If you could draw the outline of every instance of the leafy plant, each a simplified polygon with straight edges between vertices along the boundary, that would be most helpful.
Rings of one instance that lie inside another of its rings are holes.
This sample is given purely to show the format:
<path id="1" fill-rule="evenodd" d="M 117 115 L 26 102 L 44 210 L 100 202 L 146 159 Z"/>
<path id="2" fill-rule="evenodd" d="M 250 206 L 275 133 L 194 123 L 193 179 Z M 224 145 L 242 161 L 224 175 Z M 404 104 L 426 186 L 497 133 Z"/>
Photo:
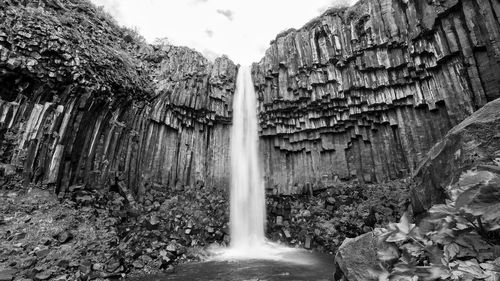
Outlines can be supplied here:
<path id="1" fill-rule="evenodd" d="M 443 204 L 433 206 L 429 211 L 429 216 L 423 220 L 418 226 L 410 222 L 406 213 L 401 219 L 399 223 L 390 223 L 387 228 L 379 230 L 379 239 L 389 245 L 379 250 L 378 256 L 383 269 L 374 269 L 374 274 L 381 280 L 479 280 L 496 281 L 500 276 L 500 177 L 490 172 L 484 171 L 468 171 L 461 176 L 457 183 L 449 186 L 447 190 L 450 199 Z"/>

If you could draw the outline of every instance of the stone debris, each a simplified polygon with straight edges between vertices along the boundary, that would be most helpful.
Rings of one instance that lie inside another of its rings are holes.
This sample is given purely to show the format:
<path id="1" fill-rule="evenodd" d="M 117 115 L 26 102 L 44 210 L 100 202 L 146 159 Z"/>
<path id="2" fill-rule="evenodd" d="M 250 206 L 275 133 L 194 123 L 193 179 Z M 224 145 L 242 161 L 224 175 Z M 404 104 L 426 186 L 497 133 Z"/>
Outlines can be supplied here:
<path id="1" fill-rule="evenodd" d="M 9 281 L 20 277 L 35 280 L 61 280 L 115 278 L 131 277 L 172 271 L 174 265 L 181 262 L 198 261 L 206 255 L 204 248 L 214 245 L 227 246 L 230 241 L 227 224 L 229 220 L 226 194 L 208 189 L 187 188 L 183 191 L 172 191 L 167 193 L 161 190 L 153 189 L 148 190 L 141 201 L 136 202 L 134 207 L 118 192 L 110 192 L 103 194 L 83 188 L 75 189 L 75 193 L 86 192 L 91 202 L 80 202 L 77 196 L 56 197 L 52 192 L 32 186 L 29 192 L 20 186 L 17 191 L 0 191 L 0 210 L 8 220 L 4 225 L 0 225 L 0 236 L 5 242 L 0 247 L 0 270 L 0 277 Z M 186 234 L 185 229 L 192 230 Z"/>
<path id="2" fill-rule="evenodd" d="M 341 183 L 317 192 L 311 198 L 309 194 L 295 195 L 276 195 L 268 194 L 266 201 L 267 207 L 267 221 L 266 234 L 270 240 L 294 247 L 300 247 L 317 251 L 334 254 L 345 238 L 353 238 L 364 233 L 370 232 L 375 227 L 379 227 L 391 221 L 397 221 L 410 203 L 408 194 L 409 188 L 408 179 L 396 181 L 378 184 L 363 184 Z M 373 217 L 369 214 L 373 211 Z"/>

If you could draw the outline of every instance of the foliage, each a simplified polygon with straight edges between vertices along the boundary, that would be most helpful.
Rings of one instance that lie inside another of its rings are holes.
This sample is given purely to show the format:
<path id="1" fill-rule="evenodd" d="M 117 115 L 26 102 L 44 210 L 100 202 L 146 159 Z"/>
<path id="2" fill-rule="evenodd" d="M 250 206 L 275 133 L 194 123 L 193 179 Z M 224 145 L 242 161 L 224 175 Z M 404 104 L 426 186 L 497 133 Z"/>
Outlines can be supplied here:
<path id="1" fill-rule="evenodd" d="M 407 215 L 403 216 L 399 223 L 392 223 L 378 236 L 383 240 L 397 246 L 399 250 L 394 252 L 383 250 L 379 250 L 379 259 L 383 264 L 385 270 L 376 272 L 380 280 L 483 280 L 494 281 L 500 278 L 500 181 L 499 175 L 484 171 L 468 171 L 461 176 L 457 183 L 449 186 L 447 190 L 450 199 L 446 203 L 433 206 L 429 211 L 429 216 L 423 220 L 418 226 L 410 223 Z"/>
<path id="2" fill-rule="evenodd" d="M 153 45 L 155 45 L 161 47 L 171 45 L 170 40 L 169 41 L 168 37 L 164 37 L 160 38 L 156 38 L 153 43 Z"/>

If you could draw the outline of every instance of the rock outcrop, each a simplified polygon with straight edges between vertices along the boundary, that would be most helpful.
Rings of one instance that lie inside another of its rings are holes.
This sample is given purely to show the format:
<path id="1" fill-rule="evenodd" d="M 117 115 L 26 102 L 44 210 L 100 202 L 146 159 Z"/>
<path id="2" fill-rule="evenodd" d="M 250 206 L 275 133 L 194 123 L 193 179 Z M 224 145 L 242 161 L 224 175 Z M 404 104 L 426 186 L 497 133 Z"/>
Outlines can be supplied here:
<path id="1" fill-rule="evenodd" d="M 354 238 L 346 238 L 335 255 L 335 267 L 334 274 L 335 280 L 347 280 L 351 281 L 374 280 L 378 279 L 377 270 L 381 270 L 379 259 L 379 252 L 388 252 L 397 251 L 394 246 L 381 240 L 381 229 L 376 229 L 373 231 Z"/>
<path id="2" fill-rule="evenodd" d="M 488 171 L 500 175 L 500 99 L 496 99 L 486 105 L 449 131 L 447 135 L 431 149 L 414 174 L 411 192 L 411 197 L 413 212 L 417 214 L 424 212 L 436 204 L 444 203 L 448 196 L 445 192 L 449 186 L 456 184 L 464 174 L 471 170 L 478 171 Z"/>
<path id="3" fill-rule="evenodd" d="M 499 22 L 500 4 L 496 1 L 458 0 L 433 1 L 401 0 L 362 0 L 351 8 L 330 10 L 298 30 L 288 30 L 278 35 L 260 62 L 253 65 L 253 76 L 260 103 L 261 146 L 268 188 L 276 188 L 286 193 L 299 192 L 305 188 L 329 185 L 337 179 L 356 179 L 362 182 L 376 182 L 397 178 L 414 171 L 429 149 L 450 129 L 486 103 L 500 96 L 500 26 Z"/>
<path id="4" fill-rule="evenodd" d="M 27 181 L 56 185 L 61 192 L 74 184 L 85 183 L 98 188 L 106 184 L 124 182 L 136 192 L 145 189 L 147 185 L 161 185 L 180 188 L 186 185 L 225 185 L 228 180 L 228 155 L 232 96 L 235 86 L 236 65 L 226 57 L 218 58 L 212 63 L 191 49 L 166 45 L 152 46 L 145 43 L 133 31 L 118 27 L 108 15 L 84 0 L 59 1 L 55 0 L 30 1 L 6 0 L 0 7 L 0 54 L 0 140 L 3 150 L 2 161 L 23 165 Z"/>

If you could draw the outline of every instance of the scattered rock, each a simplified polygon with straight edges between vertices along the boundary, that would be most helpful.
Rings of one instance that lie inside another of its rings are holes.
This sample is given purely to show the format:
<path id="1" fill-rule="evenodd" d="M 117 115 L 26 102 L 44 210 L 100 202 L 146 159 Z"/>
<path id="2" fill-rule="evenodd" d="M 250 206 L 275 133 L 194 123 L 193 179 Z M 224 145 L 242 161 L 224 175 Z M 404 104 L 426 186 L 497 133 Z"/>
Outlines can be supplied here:
<path id="1" fill-rule="evenodd" d="M 52 272 L 48 271 L 43 271 L 41 272 L 36 274 L 35 276 L 35 280 L 47 280 L 52 276 Z"/>
<path id="2" fill-rule="evenodd" d="M 43 258 L 49 254 L 50 250 L 48 247 L 44 246 L 43 247 L 39 247 L 35 248 L 35 255 L 39 258 Z"/>
<path id="3" fill-rule="evenodd" d="M 135 261 L 134 261 L 132 265 L 136 268 L 141 269 L 144 267 L 144 263 L 142 261 L 138 260 L 137 260 Z"/>
<path id="4" fill-rule="evenodd" d="M 63 244 L 68 242 L 73 238 L 73 234 L 71 232 L 67 231 L 63 231 L 57 235 L 57 239 L 59 242 L 59 243 Z"/>
<path id="5" fill-rule="evenodd" d="M 0 270 L 0 281 L 12 281 L 16 275 L 17 271 L 13 269 L 7 269 L 5 270 Z"/>
<path id="6" fill-rule="evenodd" d="M 36 265 L 37 259 L 34 257 L 29 257 L 24 259 L 23 259 L 20 266 L 22 269 L 26 269 L 31 268 Z"/>
<path id="7" fill-rule="evenodd" d="M 167 246 L 166 250 L 170 252 L 175 253 L 177 252 L 177 248 L 176 244 L 172 243 L 171 243 Z"/>
<path id="8" fill-rule="evenodd" d="M 121 265 L 120 261 L 116 259 L 111 259 L 106 265 L 106 271 L 110 273 L 116 272 L 120 267 Z"/>

